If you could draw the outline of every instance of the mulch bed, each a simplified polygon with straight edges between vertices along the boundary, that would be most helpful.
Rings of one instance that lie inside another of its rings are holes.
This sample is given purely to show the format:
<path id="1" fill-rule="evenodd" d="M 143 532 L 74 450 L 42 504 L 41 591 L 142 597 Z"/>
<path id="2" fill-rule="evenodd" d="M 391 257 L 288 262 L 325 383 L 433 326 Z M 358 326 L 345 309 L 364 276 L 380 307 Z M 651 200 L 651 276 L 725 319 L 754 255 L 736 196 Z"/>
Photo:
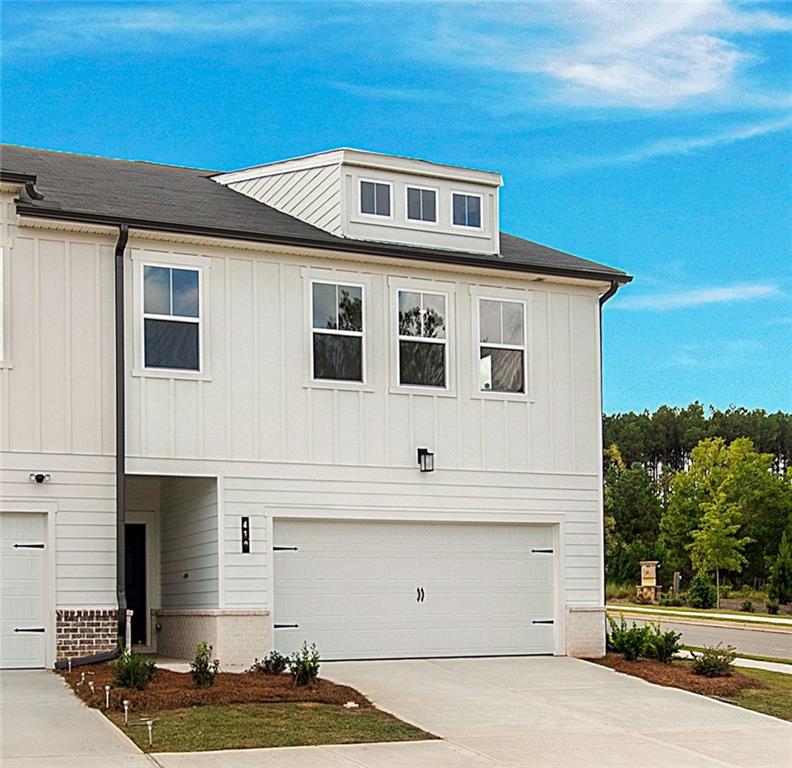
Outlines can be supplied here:
<path id="1" fill-rule="evenodd" d="M 122 707 L 122 700 L 129 700 L 131 711 L 140 712 L 188 708 L 197 705 L 212 705 L 284 702 L 307 702 L 341 705 L 351 700 L 363 708 L 374 706 L 362 694 L 350 687 L 337 684 L 319 677 L 313 686 L 295 686 L 289 674 L 272 676 L 257 672 L 235 673 L 218 672 L 213 686 L 198 688 L 193 682 L 190 674 L 157 668 L 148 686 L 142 691 L 114 687 L 113 661 L 75 668 L 71 673 L 64 670 L 60 673 L 77 695 L 90 707 L 105 708 L 105 685 L 111 685 L 110 700 L 112 709 Z M 80 686 L 81 672 L 86 672 L 85 682 Z M 94 694 L 90 691 L 89 682 L 94 682 Z"/>
<path id="2" fill-rule="evenodd" d="M 732 697 L 742 690 L 749 688 L 760 688 L 764 687 L 761 681 L 735 670 L 730 676 L 711 678 L 695 674 L 692 670 L 690 662 L 678 660 L 666 665 L 656 660 L 640 658 L 629 662 L 620 653 L 608 653 L 606 657 L 594 661 L 617 671 L 641 678 L 649 682 L 665 686 L 674 687 L 711 697 Z"/>

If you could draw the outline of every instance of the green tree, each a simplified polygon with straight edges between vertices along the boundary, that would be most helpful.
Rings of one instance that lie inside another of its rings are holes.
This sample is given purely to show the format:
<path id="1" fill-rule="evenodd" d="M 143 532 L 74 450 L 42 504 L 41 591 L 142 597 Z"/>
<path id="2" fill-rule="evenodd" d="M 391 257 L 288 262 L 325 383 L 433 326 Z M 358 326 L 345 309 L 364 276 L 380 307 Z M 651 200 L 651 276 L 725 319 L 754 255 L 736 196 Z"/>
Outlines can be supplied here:
<path id="1" fill-rule="evenodd" d="M 792 544 L 789 540 L 785 531 L 782 535 L 777 554 L 771 570 L 770 587 L 770 596 L 781 603 L 787 603 L 792 601 Z"/>
<path id="2" fill-rule="evenodd" d="M 729 501 L 726 493 L 721 489 L 712 502 L 703 502 L 702 507 L 703 512 L 700 527 L 692 533 L 692 541 L 688 546 L 693 565 L 700 574 L 716 573 L 716 607 L 720 608 L 720 574 L 722 570 L 739 572 L 747 559 L 742 553 L 743 548 L 752 540 L 748 537 L 742 537 L 738 535 L 741 525 L 739 504 Z"/>

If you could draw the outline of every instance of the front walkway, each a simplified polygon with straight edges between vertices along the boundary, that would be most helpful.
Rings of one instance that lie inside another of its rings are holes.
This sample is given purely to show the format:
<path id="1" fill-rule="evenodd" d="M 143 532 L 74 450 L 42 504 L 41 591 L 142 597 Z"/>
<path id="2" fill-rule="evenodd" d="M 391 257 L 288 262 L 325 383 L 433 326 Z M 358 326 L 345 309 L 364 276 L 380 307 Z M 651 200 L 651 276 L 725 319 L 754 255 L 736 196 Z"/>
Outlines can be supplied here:
<path id="1" fill-rule="evenodd" d="M 151 768 L 151 764 L 144 755 L 99 712 L 89 708 L 73 695 L 59 676 L 50 671 L 40 670 L 0 671 L 0 767 L 5 768 L 116 768 Z"/>

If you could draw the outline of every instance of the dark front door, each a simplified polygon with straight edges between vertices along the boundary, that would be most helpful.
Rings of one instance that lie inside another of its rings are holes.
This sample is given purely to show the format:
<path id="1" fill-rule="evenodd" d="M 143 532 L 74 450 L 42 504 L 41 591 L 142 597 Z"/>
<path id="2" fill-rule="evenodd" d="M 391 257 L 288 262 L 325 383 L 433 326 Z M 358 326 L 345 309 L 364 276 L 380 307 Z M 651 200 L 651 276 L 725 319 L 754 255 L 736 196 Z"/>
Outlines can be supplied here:
<path id="1" fill-rule="evenodd" d="M 146 595 L 147 590 L 146 577 L 147 570 L 146 553 L 146 528 L 145 524 L 132 523 L 125 526 L 126 535 L 125 557 L 126 591 L 127 607 L 135 612 L 132 618 L 132 642 L 146 644 L 147 640 L 147 633 L 148 615 Z"/>

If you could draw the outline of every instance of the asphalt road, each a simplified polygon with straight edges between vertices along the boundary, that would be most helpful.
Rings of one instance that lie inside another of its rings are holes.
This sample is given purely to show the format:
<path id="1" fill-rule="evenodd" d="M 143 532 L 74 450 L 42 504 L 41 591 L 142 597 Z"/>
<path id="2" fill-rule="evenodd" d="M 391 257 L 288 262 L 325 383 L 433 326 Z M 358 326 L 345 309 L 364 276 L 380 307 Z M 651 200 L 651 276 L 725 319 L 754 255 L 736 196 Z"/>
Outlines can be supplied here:
<path id="1" fill-rule="evenodd" d="M 732 645 L 741 653 L 784 658 L 792 658 L 792 633 L 787 633 L 712 626 L 683 624 L 661 620 L 661 627 L 682 633 L 682 642 L 687 645 L 699 646 L 716 644 L 721 641 L 724 645 Z M 644 624 L 646 620 L 635 619 L 637 624 Z"/>

